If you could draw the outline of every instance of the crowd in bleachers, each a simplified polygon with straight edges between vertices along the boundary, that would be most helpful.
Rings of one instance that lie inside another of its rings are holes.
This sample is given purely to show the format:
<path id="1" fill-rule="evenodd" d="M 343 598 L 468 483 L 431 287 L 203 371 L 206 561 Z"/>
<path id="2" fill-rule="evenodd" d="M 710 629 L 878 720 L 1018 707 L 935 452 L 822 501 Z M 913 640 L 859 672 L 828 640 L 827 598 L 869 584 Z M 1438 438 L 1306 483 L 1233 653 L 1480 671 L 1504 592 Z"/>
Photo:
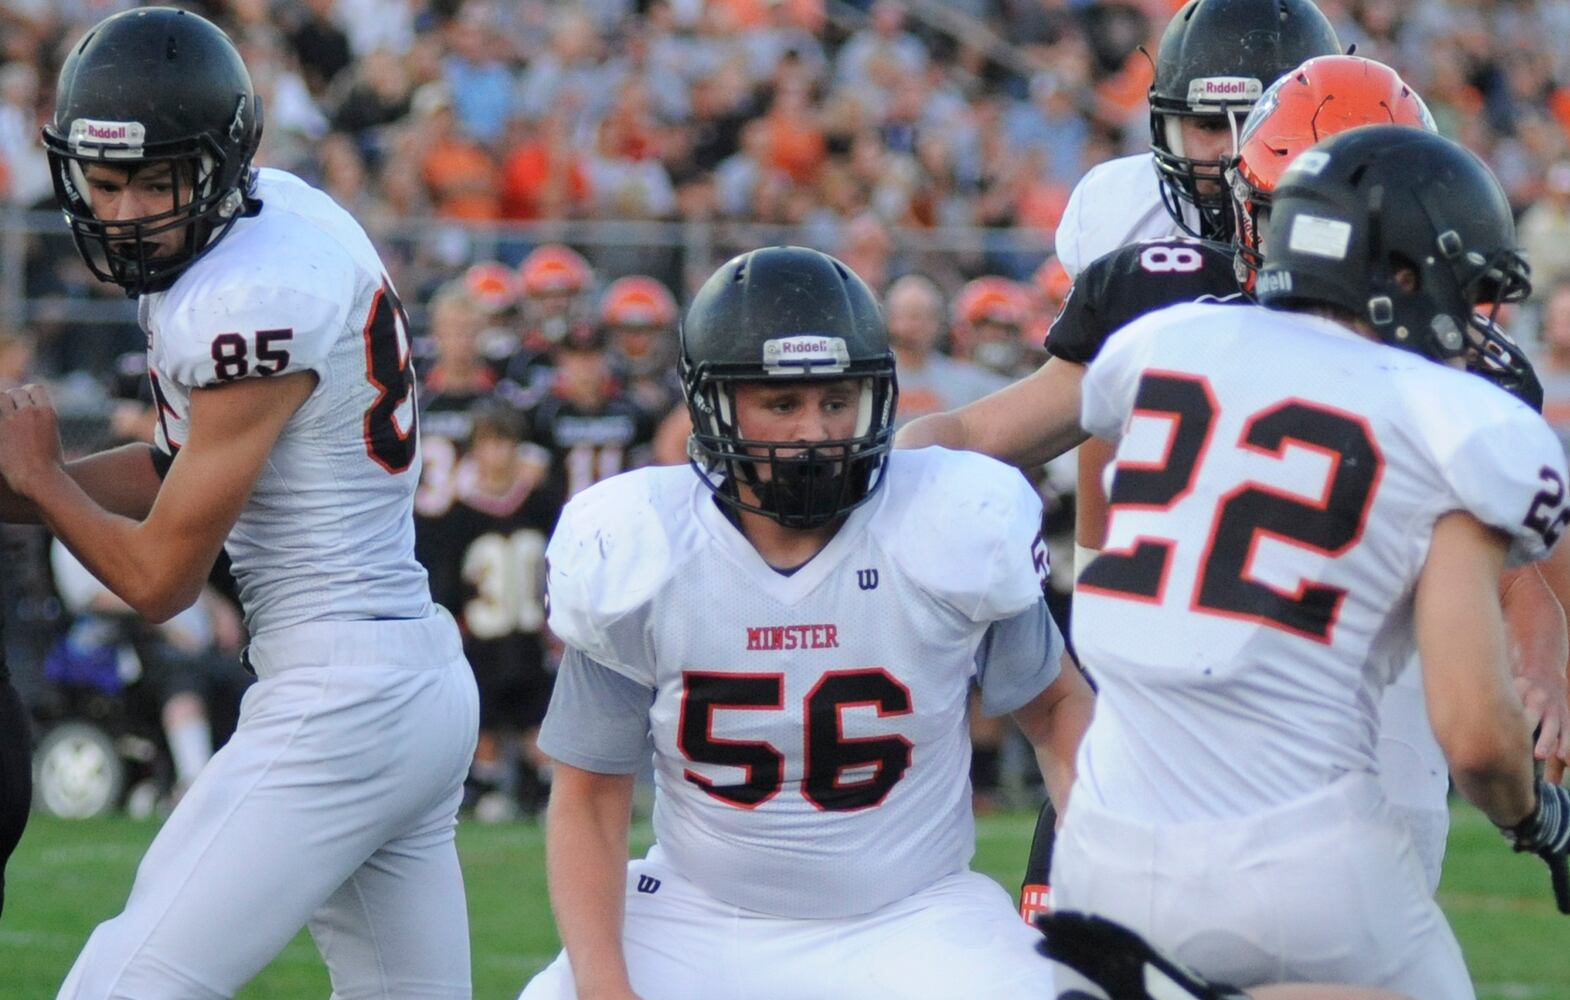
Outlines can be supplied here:
<path id="1" fill-rule="evenodd" d="M 332 193 L 376 238 L 418 326 L 426 471 L 419 499 L 422 550 L 438 595 L 463 621 L 481 662 L 550 661 L 541 632 L 537 562 L 560 503 L 588 483 L 645 461 L 682 461 L 685 432 L 673 367 L 675 318 L 696 282 L 729 253 L 783 237 L 834 252 L 883 293 L 905 389 L 901 418 L 957 405 L 1033 368 L 1046 318 L 1067 288 L 1050 260 L 1050 240 L 1074 183 L 1096 162 L 1147 147 L 1149 59 L 1174 0 L 579 0 L 214 0 L 187 5 L 222 24 L 238 43 L 264 101 L 266 129 L 257 163 L 291 170 Z M 1498 172 L 1513 202 L 1542 293 L 1518 320 L 1523 340 L 1538 343 L 1552 418 L 1570 424 L 1570 81 L 1570 0 L 1327 0 L 1320 5 L 1359 54 L 1389 62 L 1425 97 L 1441 129 L 1478 151 Z M 53 208 L 53 190 L 39 137 L 66 44 L 123 0 L 8 0 L 0 9 L 0 199 L 12 206 Z M 125 397 L 82 437 L 145 435 L 146 400 L 119 366 L 143 346 L 134 322 L 78 324 L 35 304 L 15 330 L 0 330 L 0 384 L 48 377 L 65 400 Z M 28 302 L 114 300 L 120 293 L 88 276 L 61 230 L 32 238 L 23 285 Z M 534 718 L 539 691 L 497 667 L 493 718 Z M 499 721 L 481 755 L 500 767 L 533 749 Z M 1003 226 L 1025 239 L 992 245 L 972 234 Z M 59 610 L 46 629 L 64 633 Z"/>

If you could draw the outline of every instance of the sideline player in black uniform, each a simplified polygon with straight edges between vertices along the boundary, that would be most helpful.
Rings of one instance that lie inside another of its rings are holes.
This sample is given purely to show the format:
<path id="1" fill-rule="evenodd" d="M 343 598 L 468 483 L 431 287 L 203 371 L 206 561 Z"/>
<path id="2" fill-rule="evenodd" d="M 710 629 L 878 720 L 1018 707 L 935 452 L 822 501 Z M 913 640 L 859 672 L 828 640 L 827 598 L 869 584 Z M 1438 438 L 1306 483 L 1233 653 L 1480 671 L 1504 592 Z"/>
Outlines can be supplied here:
<path id="1" fill-rule="evenodd" d="M 523 444 L 523 417 L 502 400 L 482 400 L 469 410 L 470 446 L 453 471 L 453 503 L 438 517 L 417 520 L 417 553 L 429 574 L 433 598 L 449 610 L 460 624 L 466 656 L 475 673 L 480 703 L 480 735 L 468 786 L 474 800 L 499 791 L 506 815 L 514 803 L 527 812 L 544 805 L 544 782 L 538 775 L 543 761 L 533 744 L 552 691 L 552 676 L 545 663 L 544 552 L 564 500 L 547 471 L 548 458 L 539 447 Z"/>
<path id="2" fill-rule="evenodd" d="M 597 482 L 649 462 L 656 418 L 636 403 L 614 375 L 605 328 L 582 324 L 572 328 L 550 349 L 554 372 L 549 392 L 529 411 L 528 439 L 550 451 L 553 458 L 553 474 L 564 494 L 563 502 Z"/>

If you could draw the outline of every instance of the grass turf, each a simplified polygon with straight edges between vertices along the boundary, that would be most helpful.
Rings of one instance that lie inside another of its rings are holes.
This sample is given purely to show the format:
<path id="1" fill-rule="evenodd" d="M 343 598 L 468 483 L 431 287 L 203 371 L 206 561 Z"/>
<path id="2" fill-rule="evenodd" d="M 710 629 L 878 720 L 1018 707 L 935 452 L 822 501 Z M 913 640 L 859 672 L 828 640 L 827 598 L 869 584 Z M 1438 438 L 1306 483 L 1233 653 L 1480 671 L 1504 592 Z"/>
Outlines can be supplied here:
<path id="1" fill-rule="evenodd" d="M 0 995 L 9 1000 L 52 997 L 93 925 L 120 910 L 142 853 L 156 831 L 155 823 L 116 819 L 71 823 L 35 817 L 8 871 L 6 912 L 0 923 Z M 1457 806 L 1439 898 L 1459 937 L 1483 1000 L 1563 1000 L 1570 995 L 1570 948 L 1565 947 L 1570 919 L 1555 912 L 1544 866 L 1535 858 L 1513 855 L 1487 821 L 1470 808 Z M 470 822 L 460 827 L 459 842 L 468 885 L 476 998 L 492 1000 L 515 997 L 525 980 L 552 957 L 558 947 L 546 900 L 541 831 L 535 824 L 480 825 Z M 329 995 L 326 972 L 304 932 L 239 996 L 247 1000 L 295 1000 Z M 1034 822 L 1033 815 L 1007 814 L 979 821 L 976 866 L 1016 890 Z M 635 846 L 641 850 L 649 836 L 645 825 L 635 833 Z"/>

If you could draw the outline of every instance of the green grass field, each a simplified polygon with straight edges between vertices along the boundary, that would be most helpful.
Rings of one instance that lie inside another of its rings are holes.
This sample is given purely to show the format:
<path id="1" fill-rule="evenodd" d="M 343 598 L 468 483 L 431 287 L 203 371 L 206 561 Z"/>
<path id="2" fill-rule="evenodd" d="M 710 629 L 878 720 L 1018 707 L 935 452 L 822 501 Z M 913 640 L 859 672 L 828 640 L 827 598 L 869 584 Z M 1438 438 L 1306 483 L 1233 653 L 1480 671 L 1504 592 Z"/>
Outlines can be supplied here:
<path id="1" fill-rule="evenodd" d="M 9 869 L 7 910 L 0 924 L 0 997 L 11 1000 L 51 997 L 93 925 L 121 908 L 139 858 L 157 828 L 153 823 L 118 819 L 88 822 L 61 822 L 35 817 Z M 1440 900 L 1458 933 L 1483 1000 L 1564 1000 L 1570 996 L 1570 917 L 1559 916 L 1552 906 L 1545 869 L 1535 858 L 1511 855 L 1501 838 L 1478 813 L 1457 808 Z M 483 826 L 471 823 L 462 826 L 459 839 L 468 885 L 473 941 L 475 997 L 486 1000 L 515 997 L 523 982 L 555 953 L 557 944 L 546 903 L 541 831 L 533 824 Z M 241 996 L 247 1000 L 294 1000 L 328 997 L 327 977 L 308 938 L 303 932 Z M 981 821 L 976 866 L 1016 889 L 1035 817 L 1017 813 Z M 639 849 L 647 842 L 647 828 L 640 828 Z"/>

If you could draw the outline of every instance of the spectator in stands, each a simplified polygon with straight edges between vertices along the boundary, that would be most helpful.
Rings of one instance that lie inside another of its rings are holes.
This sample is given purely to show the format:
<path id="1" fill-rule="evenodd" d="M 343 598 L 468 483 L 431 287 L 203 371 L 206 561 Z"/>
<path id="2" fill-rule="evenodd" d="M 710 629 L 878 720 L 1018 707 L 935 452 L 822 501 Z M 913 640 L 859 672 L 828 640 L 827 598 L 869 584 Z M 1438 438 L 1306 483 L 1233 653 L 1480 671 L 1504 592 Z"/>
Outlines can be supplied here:
<path id="1" fill-rule="evenodd" d="M 1567 454 L 1570 454 L 1570 280 L 1562 279 L 1538 294 L 1543 300 L 1540 344 L 1535 360 L 1537 374 L 1544 387 L 1543 415 L 1566 445 Z"/>
<path id="2" fill-rule="evenodd" d="M 572 132 L 591 126 L 601 118 L 609 107 L 614 90 L 614 69 L 605 65 L 601 57 L 602 43 L 588 14 L 563 6 L 556 13 L 550 48 L 530 63 L 519 81 L 516 96 L 516 111 L 528 117 L 539 119 L 553 108 L 564 108 L 570 113 Z"/>
<path id="3" fill-rule="evenodd" d="M 1532 266 L 1534 284 L 1544 289 L 1570 278 L 1570 160 L 1559 160 L 1549 167 L 1544 178 L 1542 196 L 1522 213 L 1518 223 L 1521 245 Z"/>
<path id="4" fill-rule="evenodd" d="M 411 100 L 410 79 L 398 57 L 388 49 L 376 49 L 362 57 L 353 69 L 337 78 L 327 100 L 333 129 L 359 137 L 362 132 L 397 121 L 409 113 Z"/>
<path id="5" fill-rule="evenodd" d="M 869 26 L 856 32 L 838 53 L 835 63 L 836 82 L 857 94 L 874 109 L 880 109 L 886 105 L 889 94 L 901 79 L 923 74 L 928 57 L 926 49 L 916 37 L 904 30 L 905 9 L 903 4 L 889 0 L 879 0 L 871 8 Z"/>
<path id="6" fill-rule="evenodd" d="M 459 126 L 449 93 L 443 84 L 427 84 L 416 92 L 413 104 L 419 123 L 420 174 L 430 198 L 434 212 L 442 217 L 473 222 L 495 220 L 500 214 L 497 167 L 483 146 L 465 134 Z"/>
<path id="7" fill-rule="evenodd" d="M 890 345 L 895 355 L 900 388 L 896 426 L 930 413 L 943 412 L 971 402 L 1005 386 L 1008 380 L 967 361 L 951 358 L 938 350 L 947 326 L 943 294 L 932 280 L 920 274 L 907 274 L 892 283 L 885 294 L 883 304 Z"/>
<path id="8" fill-rule="evenodd" d="M 583 161 L 570 141 L 565 110 L 555 109 L 538 120 L 516 116 L 510 125 L 508 149 L 503 160 L 501 174 L 501 212 L 504 219 L 523 221 L 570 218 L 581 214 L 589 202 L 589 180 Z"/>
<path id="9" fill-rule="evenodd" d="M 298 20 L 288 29 L 287 38 L 311 94 L 318 100 L 323 98 L 334 79 L 354 63 L 347 32 L 333 19 L 336 0 L 306 0 L 297 13 Z"/>
<path id="10" fill-rule="evenodd" d="M 38 138 L 39 73 L 32 64 L 11 61 L 0 67 L 0 161 L 5 164 L 7 179 L 0 196 L 0 200 L 13 204 L 30 207 L 51 196 L 52 189 L 46 157 Z"/>
<path id="11" fill-rule="evenodd" d="M 465 5 L 447 27 L 448 56 L 442 61 L 443 77 L 451 97 L 458 122 L 469 137 L 484 145 L 494 146 L 501 140 L 505 127 L 512 114 L 515 82 L 513 75 L 501 57 L 506 41 L 496 33 L 496 27 L 485 8 L 474 5 Z"/>

